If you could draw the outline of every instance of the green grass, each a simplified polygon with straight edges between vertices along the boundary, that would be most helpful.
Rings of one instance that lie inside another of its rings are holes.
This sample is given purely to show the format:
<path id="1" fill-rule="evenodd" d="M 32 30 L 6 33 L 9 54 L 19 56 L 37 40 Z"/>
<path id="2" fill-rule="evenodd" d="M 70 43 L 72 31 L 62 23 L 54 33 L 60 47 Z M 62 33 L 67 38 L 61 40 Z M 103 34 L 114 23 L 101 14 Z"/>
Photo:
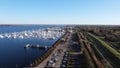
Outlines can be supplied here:
<path id="1" fill-rule="evenodd" d="M 96 56 L 103 64 L 105 68 L 111 68 L 111 65 L 110 64 L 106 59 L 101 52 L 97 47 L 95 44 L 93 39 L 86 33 L 83 34 L 88 38 L 86 39 L 88 39 L 90 44 L 94 51 Z"/>
<path id="2" fill-rule="evenodd" d="M 98 38 L 104 38 L 102 39 L 106 38 L 103 36 Z"/>
<path id="3" fill-rule="evenodd" d="M 106 38 L 104 37 L 98 37 L 103 40 Z"/>
<path id="4" fill-rule="evenodd" d="M 77 33 L 80 45 L 81 45 L 81 49 L 85 50 L 84 51 L 84 55 L 88 64 L 86 65 L 90 67 L 88 68 L 95 68 L 95 66 L 93 62 L 91 57 L 90 56 L 88 52 L 84 46 L 83 44 L 83 40 L 81 38 L 79 33 Z"/>
<path id="5" fill-rule="evenodd" d="M 120 46 L 120 42 L 110 42 L 116 45 L 114 46 Z"/>
<path id="6" fill-rule="evenodd" d="M 90 33 L 88 33 L 91 37 L 95 39 L 105 48 L 111 53 L 118 59 L 120 60 L 120 53 L 115 50 L 115 49 L 111 47 L 105 42 L 100 39 L 94 35 Z"/>
<path id="7" fill-rule="evenodd" d="M 107 57 L 104 57 L 108 59 L 107 60 L 114 66 L 112 67 L 119 68 L 120 68 L 120 53 L 116 50 L 107 44 L 107 43 L 96 36 L 90 33 L 86 33 L 90 36 L 90 38 L 94 40 L 94 42 L 93 42 L 99 49 L 102 53 L 103 54 L 105 54 L 103 55 Z"/>

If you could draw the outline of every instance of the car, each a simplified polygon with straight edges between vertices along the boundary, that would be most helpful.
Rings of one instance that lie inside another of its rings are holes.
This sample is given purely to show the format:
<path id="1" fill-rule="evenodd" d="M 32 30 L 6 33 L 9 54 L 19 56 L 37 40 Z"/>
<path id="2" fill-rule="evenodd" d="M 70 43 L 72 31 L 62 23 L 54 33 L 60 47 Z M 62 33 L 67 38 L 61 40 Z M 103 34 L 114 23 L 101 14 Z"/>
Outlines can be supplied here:
<path id="1" fill-rule="evenodd" d="M 59 57 L 52 57 L 51 59 L 53 62 L 57 62 L 59 59 Z"/>
<path id="2" fill-rule="evenodd" d="M 63 64 L 62 63 L 61 68 L 66 68 L 66 66 L 67 65 Z"/>
<path id="3" fill-rule="evenodd" d="M 63 60 L 62 63 L 65 64 L 67 63 L 67 60 Z"/>
<path id="4" fill-rule="evenodd" d="M 67 61 L 68 59 L 65 57 L 63 60 Z"/>
<path id="5" fill-rule="evenodd" d="M 47 66 L 50 67 L 51 67 L 54 62 L 51 60 L 50 59 L 47 63 Z"/>

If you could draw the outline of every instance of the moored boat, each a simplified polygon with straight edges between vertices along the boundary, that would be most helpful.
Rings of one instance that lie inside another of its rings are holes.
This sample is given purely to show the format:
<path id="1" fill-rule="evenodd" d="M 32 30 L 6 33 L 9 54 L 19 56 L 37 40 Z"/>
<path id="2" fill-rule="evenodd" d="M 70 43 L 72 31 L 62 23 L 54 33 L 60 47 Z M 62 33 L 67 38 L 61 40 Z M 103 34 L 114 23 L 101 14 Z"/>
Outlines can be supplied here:
<path id="1" fill-rule="evenodd" d="M 23 47 L 26 48 L 30 47 L 30 44 L 28 44 Z"/>

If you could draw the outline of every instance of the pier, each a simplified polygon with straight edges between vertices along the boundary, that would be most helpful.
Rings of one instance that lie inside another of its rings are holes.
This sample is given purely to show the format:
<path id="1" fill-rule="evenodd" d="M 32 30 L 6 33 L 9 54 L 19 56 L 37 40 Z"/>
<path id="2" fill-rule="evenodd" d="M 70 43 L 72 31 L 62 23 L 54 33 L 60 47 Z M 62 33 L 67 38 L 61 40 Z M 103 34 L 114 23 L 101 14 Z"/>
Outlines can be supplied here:
<path id="1" fill-rule="evenodd" d="M 36 48 L 43 49 L 47 49 L 51 47 L 49 46 L 44 46 L 46 45 L 42 46 L 44 45 L 34 44 L 27 44 L 23 47 L 26 48 Z"/>
<path id="2" fill-rule="evenodd" d="M 55 67 L 60 67 L 61 65 L 62 60 L 64 55 L 64 52 L 68 51 L 67 50 L 67 44 L 69 44 L 65 42 L 69 39 L 68 38 L 69 34 L 67 33 L 65 34 L 53 44 L 51 48 L 49 48 L 47 52 L 40 58 L 36 60 L 34 60 L 36 61 L 32 63 L 34 64 L 30 64 L 30 67 L 23 67 L 26 68 L 46 68 L 44 67 L 48 68 L 46 67 L 52 67 L 48 65 L 48 62 L 51 62 L 51 60 L 53 57 L 56 62 L 55 62 L 51 65 L 55 65 Z"/>

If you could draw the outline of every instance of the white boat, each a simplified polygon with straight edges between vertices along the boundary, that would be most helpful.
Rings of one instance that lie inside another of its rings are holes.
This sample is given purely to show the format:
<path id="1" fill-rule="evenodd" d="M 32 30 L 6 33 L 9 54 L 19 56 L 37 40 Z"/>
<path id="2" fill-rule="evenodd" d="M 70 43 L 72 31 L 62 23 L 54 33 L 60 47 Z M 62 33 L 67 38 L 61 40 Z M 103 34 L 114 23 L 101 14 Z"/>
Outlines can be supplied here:
<path id="1" fill-rule="evenodd" d="M 35 46 L 38 48 L 41 46 L 38 44 Z"/>
<path id="2" fill-rule="evenodd" d="M 51 38 L 47 38 L 50 40 L 55 40 L 55 37 L 49 37 Z"/>
<path id="3" fill-rule="evenodd" d="M 0 38 L 4 38 L 4 36 L 2 35 L 0 35 Z"/>
<path id="4" fill-rule="evenodd" d="M 31 30 L 30 32 L 29 30 L 27 31 L 16 32 L 8 33 L 4 33 L 0 34 L 0 38 L 11 38 L 18 39 L 31 38 L 37 38 L 46 39 L 53 40 L 59 37 L 65 33 L 64 31 L 62 32 L 57 31 L 57 29 L 58 29 L 60 28 L 56 28 L 52 27 L 54 28 L 45 28 L 49 31 L 45 31 L 45 29 Z"/>
<path id="5" fill-rule="evenodd" d="M 26 48 L 30 47 L 30 44 L 25 45 L 25 49 Z"/>

